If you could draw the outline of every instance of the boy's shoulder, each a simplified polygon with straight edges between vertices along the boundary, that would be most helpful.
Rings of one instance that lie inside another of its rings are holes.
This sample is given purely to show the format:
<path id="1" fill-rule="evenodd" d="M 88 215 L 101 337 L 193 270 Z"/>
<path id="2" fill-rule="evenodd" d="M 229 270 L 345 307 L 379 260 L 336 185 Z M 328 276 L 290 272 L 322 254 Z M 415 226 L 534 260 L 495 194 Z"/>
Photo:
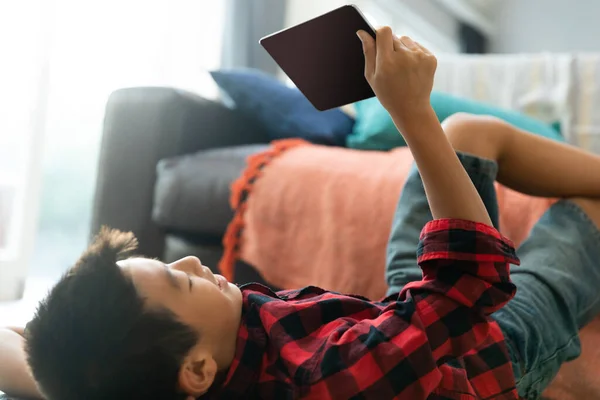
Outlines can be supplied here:
<path id="1" fill-rule="evenodd" d="M 357 295 L 349 295 L 327 290 L 314 286 L 309 286 L 299 289 L 274 292 L 268 287 L 258 284 L 249 284 L 241 287 L 243 302 L 243 308 L 242 319 L 247 318 L 259 311 L 258 315 L 261 320 L 268 316 L 270 320 L 285 318 L 289 319 L 294 315 L 301 319 L 310 319 L 314 322 L 319 321 L 326 315 L 326 320 L 331 321 L 348 317 L 359 318 L 357 320 L 377 318 L 384 309 L 392 302 L 396 301 L 397 297 L 392 296 L 381 301 L 372 301 L 365 297 Z"/>
<path id="2" fill-rule="evenodd" d="M 308 286 L 298 289 L 277 291 L 276 292 L 264 285 L 256 283 L 249 283 L 240 287 L 245 300 L 246 296 L 263 296 L 272 298 L 274 300 L 281 300 L 286 301 L 314 299 L 316 301 L 325 299 L 330 300 L 336 298 L 342 300 L 367 302 L 375 305 L 395 300 L 395 296 L 391 296 L 385 299 L 378 301 L 373 301 L 363 296 L 354 294 L 343 294 L 338 292 L 326 290 L 322 288 L 314 286 Z"/>

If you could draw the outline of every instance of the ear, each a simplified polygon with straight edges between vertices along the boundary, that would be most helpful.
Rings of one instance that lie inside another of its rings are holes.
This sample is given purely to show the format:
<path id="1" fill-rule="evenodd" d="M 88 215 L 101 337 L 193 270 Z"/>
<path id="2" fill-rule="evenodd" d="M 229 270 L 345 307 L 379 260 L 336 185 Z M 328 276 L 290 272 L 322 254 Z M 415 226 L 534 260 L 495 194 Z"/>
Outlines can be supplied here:
<path id="1" fill-rule="evenodd" d="M 206 393 L 212 385 L 216 377 L 218 370 L 217 363 L 209 353 L 202 351 L 193 351 L 186 359 L 180 369 L 179 374 L 179 386 L 181 390 L 189 395 L 192 400 Z"/>

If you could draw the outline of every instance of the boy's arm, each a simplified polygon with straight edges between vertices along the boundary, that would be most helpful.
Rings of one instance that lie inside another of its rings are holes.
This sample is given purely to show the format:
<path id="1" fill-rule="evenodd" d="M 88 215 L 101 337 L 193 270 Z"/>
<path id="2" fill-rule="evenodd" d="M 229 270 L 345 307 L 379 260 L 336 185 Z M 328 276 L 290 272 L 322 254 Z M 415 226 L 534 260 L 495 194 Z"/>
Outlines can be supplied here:
<path id="1" fill-rule="evenodd" d="M 314 341 L 321 337 L 322 343 L 310 343 L 317 350 L 304 365 L 315 365 L 305 383 L 307 392 L 315 398 L 379 398 L 383 393 L 389 398 L 425 399 L 439 387 L 441 382 L 447 382 L 444 388 L 457 393 L 471 393 L 473 388 L 458 378 L 444 363 L 448 360 L 465 357 L 485 342 L 488 350 L 480 361 L 483 375 L 485 365 L 498 370 L 502 367 L 510 368 L 510 360 L 502 344 L 503 336 L 488 316 L 507 302 L 515 294 L 515 287 L 509 280 L 509 263 L 518 263 L 512 243 L 493 228 L 484 204 L 448 141 L 429 103 L 437 61 L 429 52 L 408 38 L 396 39 L 388 27 L 377 30 L 377 44 L 367 33 L 359 32 L 365 51 L 365 75 L 382 104 L 388 111 L 409 145 L 421 174 L 434 220 L 424 227 L 417 254 L 425 279 L 406 285 L 397 302 L 392 302 L 374 319 L 347 318 L 330 321 L 310 336 Z M 491 399 L 513 389 L 509 381 L 487 386 Z"/>
<path id="2" fill-rule="evenodd" d="M 403 135 L 413 155 L 421 177 L 432 215 L 434 219 L 449 218 L 467 220 L 492 225 L 489 215 L 481 198 L 447 138 L 432 108 L 429 107 L 421 111 L 416 111 L 405 117 L 399 117 L 400 112 L 392 116 L 396 126 L 402 126 Z"/>
<path id="3" fill-rule="evenodd" d="M 515 286 L 509 280 L 509 263 L 518 263 L 512 243 L 492 227 L 476 222 L 454 219 L 438 219 L 427 224 L 422 233 L 418 251 L 418 261 L 423 271 L 423 280 L 407 284 L 396 301 L 391 301 L 375 319 L 362 319 L 358 311 L 356 316 L 331 320 L 310 335 L 310 346 L 290 346 L 289 355 L 285 350 L 279 354 L 290 364 L 300 356 L 301 366 L 309 365 L 314 367 L 309 375 L 291 374 L 308 379 L 298 382 L 314 398 L 396 398 L 425 399 L 441 386 L 455 395 L 468 393 L 472 390 L 465 380 L 456 380 L 456 371 L 444 364 L 448 360 L 470 357 L 471 365 L 477 365 L 480 379 L 489 381 L 509 374 L 511 378 L 485 385 L 489 398 L 513 398 L 505 394 L 514 391 L 509 357 L 503 344 L 504 336 L 488 316 L 509 301 L 515 293 Z M 309 349 L 316 349 L 307 362 L 304 357 Z M 475 351 L 486 348 L 481 354 Z"/>
<path id="4" fill-rule="evenodd" d="M 368 33 L 359 32 L 365 54 L 365 75 L 381 103 L 388 111 L 410 149 L 420 172 L 432 214 L 435 219 L 442 218 L 464 219 L 491 225 L 491 220 L 480 197 L 446 137 L 430 103 L 430 98 L 437 61 L 435 57 L 425 48 L 406 37 L 396 38 L 389 27 L 378 29 L 376 42 Z"/>
<path id="5" fill-rule="evenodd" d="M 43 397 L 39 391 L 35 382 L 31 375 L 26 359 L 25 347 L 25 340 L 23 336 L 23 330 L 20 328 L 0 328 L 0 389 L 6 393 L 25 397 L 42 399 Z"/>

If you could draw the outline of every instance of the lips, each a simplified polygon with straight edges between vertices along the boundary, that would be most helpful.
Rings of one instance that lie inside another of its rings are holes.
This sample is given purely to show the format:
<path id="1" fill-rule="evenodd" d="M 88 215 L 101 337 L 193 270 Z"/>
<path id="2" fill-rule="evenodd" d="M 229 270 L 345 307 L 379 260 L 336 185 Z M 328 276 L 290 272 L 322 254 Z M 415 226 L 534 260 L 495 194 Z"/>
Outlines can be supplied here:
<path id="1" fill-rule="evenodd" d="M 226 289 L 228 287 L 227 283 L 228 283 L 226 279 L 223 276 L 219 275 L 215 275 L 218 287 L 222 290 Z"/>

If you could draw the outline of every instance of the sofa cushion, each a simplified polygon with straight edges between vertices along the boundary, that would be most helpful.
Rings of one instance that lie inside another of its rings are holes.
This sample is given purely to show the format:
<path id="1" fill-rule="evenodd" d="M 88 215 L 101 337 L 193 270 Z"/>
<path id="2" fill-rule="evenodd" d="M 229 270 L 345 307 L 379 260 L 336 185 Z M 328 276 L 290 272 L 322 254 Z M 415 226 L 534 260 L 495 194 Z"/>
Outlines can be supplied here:
<path id="1" fill-rule="evenodd" d="M 356 111 L 356 122 L 353 128 L 353 133 L 347 137 L 347 147 L 366 150 L 388 150 L 406 145 L 404 139 L 399 133 L 390 115 L 381 104 L 377 98 L 372 98 L 354 104 Z M 560 132 L 559 124 L 550 125 L 518 112 L 501 108 L 481 102 L 455 96 L 450 94 L 434 91 L 431 95 L 431 104 L 440 122 L 444 120 L 451 115 L 460 112 L 482 115 L 489 115 L 494 116 L 522 129 L 551 139 L 564 142 L 565 140 Z"/>
<path id="2" fill-rule="evenodd" d="M 245 167 L 247 157 L 267 148 L 267 145 L 246 145 L 207 150 L 188 155 L 162 160 L 157 164 L 157 176 L 152 218 L 157 224 L 166 229 L 212 237 L 221 237 L 233 215 L 229 204 L 230 190 L 230 184 L 238 177 Z"/>
<path id="3" fill-rule="evenodd" d="M 272 76 L 254 69 L 234 69 L 230 70 L 212 71 L 211 73 L 215 81 L 232 101 L 239 112 L 258 121 L 265 130 L 271 139 L 281 139 L 298 137 L 315 143 L 345 146 L 346 137 L 351 133 L 354 122 L 353 118 L 340 109 L 335 109 L 324 111 L 318 111 L 302 93 L 296 88 L 289 87 Z"/>

